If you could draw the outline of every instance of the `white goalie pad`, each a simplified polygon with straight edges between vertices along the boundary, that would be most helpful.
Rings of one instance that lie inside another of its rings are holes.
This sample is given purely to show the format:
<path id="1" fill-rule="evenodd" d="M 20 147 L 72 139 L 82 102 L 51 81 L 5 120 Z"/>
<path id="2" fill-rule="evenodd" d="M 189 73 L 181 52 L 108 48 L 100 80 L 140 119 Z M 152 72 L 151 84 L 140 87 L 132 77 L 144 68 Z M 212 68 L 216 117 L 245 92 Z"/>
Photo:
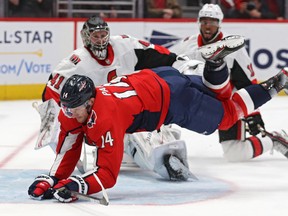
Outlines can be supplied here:
<path id="1" fill-rule="evenodd" d="M 175 138 L 179 139 L 181 135 L 180 130 L 173 128 L 169 126 L 162 126 L 160 132 L 155 131 L 151 132 L 141 132 L 130 134 L 126 134 L 124 140 L 124 153 L 125 153 L 132 158 L 137 165 L 144 169 L 154 170 L 153 169 L 154 165 L 153 164 L 152 165 L 150 160 L 153 149 L 164 144 L 164 143 L 168 143 L 177 139 Z"/>
<path id="2" fill-rule="evenodd" d="M 173 155 L 175 156 L 182 161 L 187 168 L 188 168 L 187 155 L 187 151 L 185 143 L 183 140 L 177 140 L 171 142 L 164 145 L 159 146 L 154 149 L 150 159 L 154 166 L 153 169 L 154 171 L 166 179 L 169 179 L 169 175 L 166 168 L 164 164 L 164 160 L 163 159 L 164 155 Z"/>
<path id="3" fill-rule="evenodd" d="M 37 101 L 33 103 L 33 107 L 37 110 L 40 115 L 41 120 L 40 131 L 34 149 L 36 150 L 48 145 L 50 145 L 54 152 L 56 151 L 56 147 L 60 130 L 60 124 L 58 121 L 58 116 L 60 109 L 60 108 L 56 102 L 52 99 L 49 100 L 39 105 L 38 105 Z"/>
<path id="4" fill-rule="evenodd" d="M 185 142 L 183 140 L 179 140 L 180 138 L 180 130 L 173 128 L 169 126 L 162 126 L 160 132 L 155 131 L 151 132 L 142 132 L 125 135 L 124 145 L 124 149 L 125 153 L 129 155 L 139 167 L 150 170 L 155 172 L 161 176 L 166 179 L 170 178 L 167 170 L 164 164 L 164 155 L 174 155 L 181 160 L 187 169 L 189 170 L 187 159 L 187 151 Z"/>

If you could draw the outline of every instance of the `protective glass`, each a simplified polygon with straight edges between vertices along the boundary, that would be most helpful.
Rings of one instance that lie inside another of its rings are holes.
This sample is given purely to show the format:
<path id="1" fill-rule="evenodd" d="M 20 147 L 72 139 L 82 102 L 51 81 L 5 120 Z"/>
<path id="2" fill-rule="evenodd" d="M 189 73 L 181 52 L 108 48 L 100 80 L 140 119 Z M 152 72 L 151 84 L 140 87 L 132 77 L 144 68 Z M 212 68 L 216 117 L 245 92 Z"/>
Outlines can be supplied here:
<path id="1" fill-rule="evenodd" d="M 89 101 L 88 99 L 85 103 L 77 107 L 73 108 L 69 108 L 62 104 L 61 103 L 61 108 L 64 114 L 69 118 L 73 118 L 73 114 L 78 112 L 84 109 L 86 109 L 89 103 Z"/>

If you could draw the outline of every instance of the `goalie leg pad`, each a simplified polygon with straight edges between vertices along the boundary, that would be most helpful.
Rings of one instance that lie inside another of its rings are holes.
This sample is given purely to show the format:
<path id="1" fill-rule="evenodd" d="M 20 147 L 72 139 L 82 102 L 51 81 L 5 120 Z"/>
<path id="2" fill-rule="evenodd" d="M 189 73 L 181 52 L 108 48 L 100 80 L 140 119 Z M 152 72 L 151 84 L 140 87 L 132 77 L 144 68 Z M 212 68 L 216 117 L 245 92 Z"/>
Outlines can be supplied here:
<path id="1" fill-rule="evenodd" d="M 154 149 L 158 147 L 174 141 L 180 139 L 181 133 L 180 129 L 172 128 L 170 124 L 167 126 L 162 126 L 160 131 L 147 132 L 141 132 L 130 134 L 126 134 L 124 140 L 124 151 L 129 157 L 133 159 L 136 164 L 140 167 L 144 169 L 153 170 L 154 165 L 151 161 L 151 156 Z M 132 165 L 131 160 L 122 162 L 122 165 L 126 164 Z"/>
<path id="2" fill-rule="evenodd" d="M 153 171 L 155 172 L 164 178 L 168 180 L 173 180 L 173 181 L 177 180 L 181 181 L 186 180 L 189 178 L 196 180 L 198 179 L 193 175 L 189 169 L 189 167 L 187 159 L 187 151 L 185 142 L 182 140 L 177 140 L 172 142 L 164 144 L 154 149 L 151 155 L 151 161 L 154 166 Z"/>
<path id="3" fill-rule="evenodd" d="M 180 159 L 173 155 L 165 155 L 164 158 L 164 164 L 166 168 L 170 178 L 170 180 L 175 181 L 186 181 L 190 178 L 192 178 L 194 180 L 198 180 L 198 179 L 194 174 L 193 175 L 189 169 L 189 167 L 184 165 L 184 164 Z"/>

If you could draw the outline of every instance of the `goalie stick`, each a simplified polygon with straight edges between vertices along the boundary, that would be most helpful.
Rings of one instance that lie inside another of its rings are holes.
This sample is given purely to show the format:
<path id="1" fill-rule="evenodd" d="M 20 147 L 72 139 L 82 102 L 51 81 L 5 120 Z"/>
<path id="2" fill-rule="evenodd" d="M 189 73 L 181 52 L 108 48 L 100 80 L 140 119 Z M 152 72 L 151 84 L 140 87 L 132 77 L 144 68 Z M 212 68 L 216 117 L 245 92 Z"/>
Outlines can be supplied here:
<path id="1" fill-rule="evenodd" d="M 99 202 L 99 204 L 107 206 L 109 205 L 109 200 L 106 199 L 104 195 L 102 198 L 100 198 L 89 195 L 84 194 L 74 191 L 69 190 L 65 189 L 70 192 L 72 196 L 74 196 L 81 200 L 81 199 L 83 200 L 87 200 L 93 202 Z"/>

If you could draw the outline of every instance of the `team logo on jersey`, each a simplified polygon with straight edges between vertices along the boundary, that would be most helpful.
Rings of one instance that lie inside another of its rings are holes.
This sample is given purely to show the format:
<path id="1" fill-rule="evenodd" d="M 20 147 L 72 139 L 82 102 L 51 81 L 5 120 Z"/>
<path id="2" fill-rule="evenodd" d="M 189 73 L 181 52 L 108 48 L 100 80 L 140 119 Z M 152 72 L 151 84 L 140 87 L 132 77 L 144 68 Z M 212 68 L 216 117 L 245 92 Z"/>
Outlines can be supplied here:
<path id="1" fill-rule="evenodd" d="M 165 47 L 168 48 L 172 46 L 178 42 L 178 41 L 182 39 L 178 37 L 170 34 L 168 34 L 158 31 L 153 30 L 152 33 L 151 37 L 146 37 L 144 38 L 150 42 L 150 43 L 160 45 Z"/>
<path id="2" fill-rule="evenodd" d="M 107 76 L 107 82 L 109 82 L 117 77 L 117 74 L 115 69 L 111 71 L 110 71 Z"/>
<path id="3" fill-rule="evenodd" d="M 89 119 L 87 123 L 87 126 L 88 128 L 92 128 L 94 124 L 95 126 L 96 122 L 97 116 L 94 110 L 93 109 Z"/>
<path id="4" fill-rule="evenodd" d="M 107 60 L 106 58 L 105 63 L 109 65 L 111 64 L 111 61 L 108 59 Z"/>
<path id="5" fill-rule="evenodd" d="M 76 65 L 81 61 L 80 57 L 74 54 L 70 57 L 70 61 Z"/>

